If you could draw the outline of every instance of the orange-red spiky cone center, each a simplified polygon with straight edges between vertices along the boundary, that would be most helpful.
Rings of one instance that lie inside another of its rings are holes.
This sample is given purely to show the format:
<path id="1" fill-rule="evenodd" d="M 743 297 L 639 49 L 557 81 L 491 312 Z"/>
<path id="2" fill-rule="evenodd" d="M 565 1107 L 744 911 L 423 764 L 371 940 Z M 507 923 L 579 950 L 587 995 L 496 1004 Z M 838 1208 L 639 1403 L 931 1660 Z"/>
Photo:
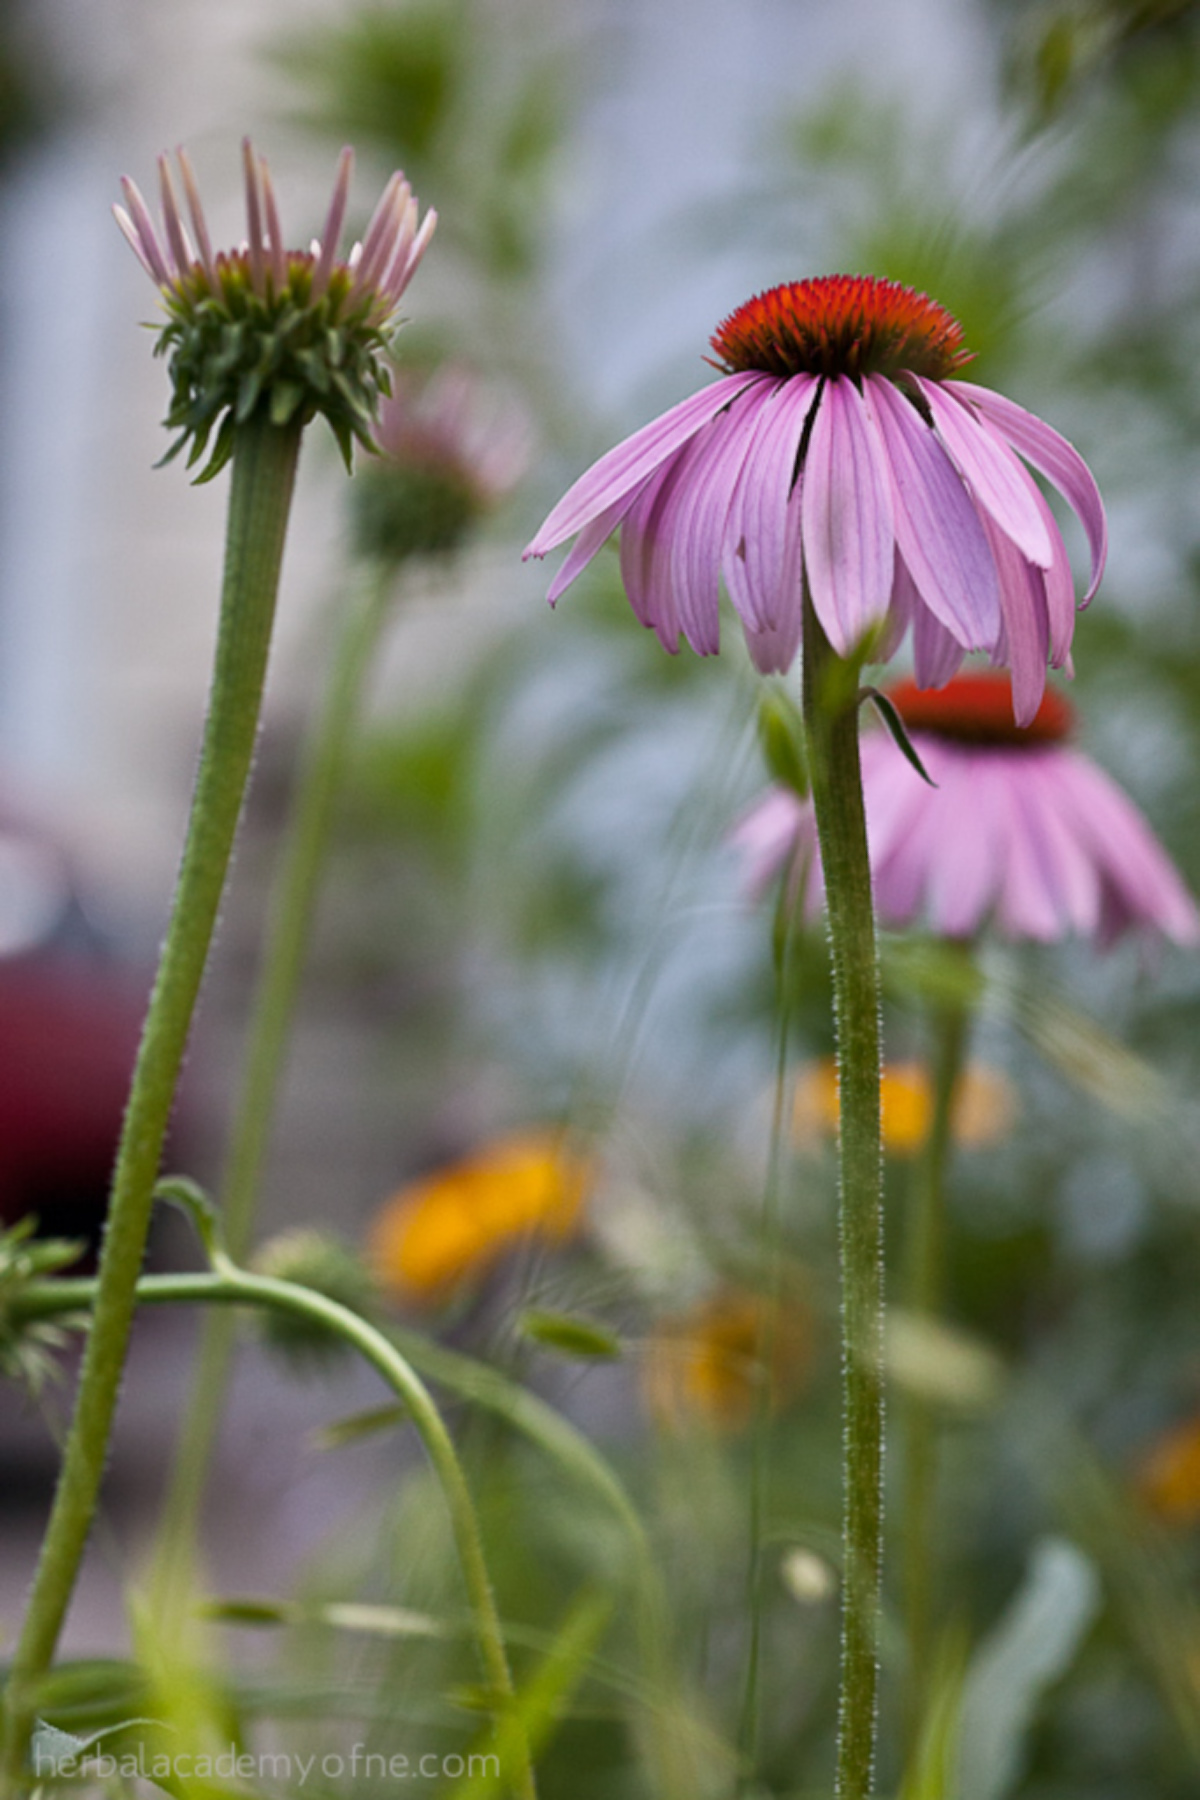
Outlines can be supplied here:
<path id="1" fill-rule="evenodd" d="M 888 688 L 887 693 L 908 729 L 983 747 L 1033 747 L 1062 740 L 1070 734 L 1074 721 L 1073 709 L 1061 694 L 1048 687 L 1030 725 L 1021 728 L 1014 723 L 1011 681 L 1006 674 L 981 671 L 958 676 L 941 689 L 924 690 L 908 679 Z"/>
<path id="2" fill-rule="evenodd" d="M 836 275 L 780 285 L 745 302 L 720 325 L 710 342 L 729 372 L 755 371 L 783 377 L 801 374 L 860 377 L 871 374 L 894 376 L 904 372 L 940 380 L 951 375 L 972 356 L 962 345 L 962 329 L 952 315 L 925 295 L 901 284 L 867 276 Z"/>

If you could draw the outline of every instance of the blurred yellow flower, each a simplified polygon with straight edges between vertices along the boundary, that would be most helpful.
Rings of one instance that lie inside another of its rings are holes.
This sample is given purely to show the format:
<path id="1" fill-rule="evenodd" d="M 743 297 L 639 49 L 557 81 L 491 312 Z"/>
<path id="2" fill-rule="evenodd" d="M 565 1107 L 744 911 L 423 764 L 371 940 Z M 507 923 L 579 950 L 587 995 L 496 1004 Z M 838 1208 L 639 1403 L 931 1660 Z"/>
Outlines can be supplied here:
<path id="1" fill-rule="evenodd" d="M 591 1170 L 583 1159 L 566 1153 L 560 1133 L 533 1131 L 498 1138 L 477 1153 L 403 1187 L 380 1209 L 370 1230 L 367 1255 L 381 1286 L 408 1299 L 438 1300 L 471 1275 L 479 1273 L 519 1240 L 534 1236 L 550 1243 L 564 1243 L 577 1231 Z"/>
<path id="2" fill-rule="evenodd" d="M 1135 1478 L 1136 1491 L 1147 1509 L 1169 1525 L 1185 1527 L 1200 1523 L 1200 1415 L 1193 1415 L 1158 1438 L 1141 1459 Z"/>
<path id="3" fill-rule="evenodd" d="M 924 1064 L 914 1061 L 895 1063 L 884 1069 L 881 1093 L 884 1149 L 899 1158 L 915 1156 L 924 1146 L 932 1123 L 934 1102 L 932 1081 Z M 980 1148 L 1001 1139 L 1011 1127 L 1017 1103 L 1011 1083 L 999 1071 L 981 1063 L 971 1063 L 960 1077 L 953 1110 L 954 1141 L 966 1148 Z M 799 1071 L 795 1088 L 792 1119 L 794 1140 L 800 1148 L 811 1149 L 836 1133 L 839 1113 L 835 1066 L 832 1057 L 811 1063 Z"/>
<path id="4" fill-rule="evenodd" d="M 677 1429 L 699 1419 L 721 1429 L 735 1430 L 752 1419 L 763 1379 L 765 1356 L 770 1360 L 770 1400 L 775 1409 L 796 1395 L 807 1376 L 812 1354 L 812 1320 L 806 1305 L 792 1294 L 780 1306 L 772 1323 L 764 1298 L 744 1290 L 727 1289 L 710 1296 L 688 1312 L 665 1321 L 650 1343 L 644 1374 L 644 1392 L 652 1415 L 664 1426 Z"/>

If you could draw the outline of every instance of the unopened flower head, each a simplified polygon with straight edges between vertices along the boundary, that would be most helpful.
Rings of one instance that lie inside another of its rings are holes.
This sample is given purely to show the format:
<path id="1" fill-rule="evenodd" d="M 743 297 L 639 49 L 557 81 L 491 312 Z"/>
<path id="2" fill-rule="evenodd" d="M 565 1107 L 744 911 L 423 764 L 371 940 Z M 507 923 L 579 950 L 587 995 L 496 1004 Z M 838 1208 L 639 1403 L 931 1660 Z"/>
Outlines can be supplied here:
<path id="1" fill-rule="evenodd" d="M 203 476 L 214 474 L 232 454 L 234 430 L 263 407 L 277 426 L 322 413 L 328 420 L 348 462 L 354 437 L 369 447 L 380 395 L 389 392 L 388 335 L 402 297 L 431 238 L 437 215 L 430 210 L 421 224 L 410 186 L 399 171 L 390 178 L 365 234 L 343 261 L 338 255 L 353 163 L 352 151 L 343 149 L 323 233 L 307 250 L 287 247 L 270 172 L 247 139 L 243 146 L 247 219 L 247 241 L 231 251 L 214 252 L 191 163 L 183 149 L 177 154 L 188 222 L 184 218 L 169 160 L 160 155 L 161 236 L 135 183 L 122 180 L 127 208 L 113 208 L 122 230 L 161 294 L 168 315 L 156 351 L 168 356 L 174 393 L 166 424 L 180 434 L 167 457 L 190 442 L 189 466 L 203 457 L 214 429 L 217 435 Z"/>
<path id="2" fill-rule="evenodd" d="M 369 1261 L 381 1286 L 405 1299 L 430 1301 L 445 1298 L 465 1281 L 486 1271 L 505 1252 L 529 1237 L 550 1245 L 565 1244 L 578 1232 L 591 1174 L 588 1163 L 565 1146 L 560 1133 L 534 1130 L 500 1137 L 470 1156 L 400 1189 L 383 1207 L 373 1222 L 368 1247 Z"/>
<path id="3" fill-rule="evenodd" d="M 698 1423 L 725 1430 L 738 1429 L 753 1420 L 763 1388 L 772 1410 L 794 1399 L 812 1369 L 813 1325 L 810 1311 L 798 1294 L 788 1294 L 786 1302 L 774 1305 L 752 1291 L 723 1287 L 689 1310 L 666 1319 L 649 1342 L 644 1374 L 644 1393 L 651 1412 L 663 1427 L 678 1429 Z"/>
<path id="4" fill-rule="evenodd" d="M 361 552 L 384 561 L 399 562 L 411 557 L 444 555 L 458 549 L 472 528 L 514 488 L 529 464 L 530 434 L 527 416 L 511 398 L 488 389 L 462 364 L 446 363 L 425 377 L 403 370 L 394 375 L 392 391 L 381 403 L 374 441 L 381 454 L 364 467 L 351 492 L 356 535 Z"/>
<path id="5" fill-rule="evenodd" d="M 620 526 L 622 580 L 637 616 L 674 653 L 681 635 L 702 655 L 718 650 L 720 579 L 741 621 L 755 665 L 764 672 L 786 670 L 800 646 L 803 583 L 830 643 L 845 657 L 874 634 L 873 656 L 887 661 L 910 627 L 918 681 L 942 686 L 972 648 L 1011 668 L 1016 717 L 1026 723 L 1036 711 L 1049 665 L 1061 668 L 1069 656 L 1075 613 L 1074 584 L 1060 530 L 1027 463 L 1059 489 L 1083 523 L 1091 551 L 1090 600 L 1107 554 L 1105 517 L 1095 482 L 1079 454 L 1050 426 L 997 393 L 958 378 L 968 357 L 958 323 L 929 297 L 890 281 L 841 275 L 785 284 L 748 301 L 723 322 L 712 339 L 722 376 L 603 456 L 560 500 L 525 553 L 540 557 L 573 536 L 578 538 L 549 590 L 553 603 Z"/>
<path id="6" fill-rule="evenodd" d="M 922 781 L 886 731 L 870 732 L 862 744 L 862 772 L 876 910 L 881 923 L 898 929 L 919 921 L 944 938 L 967 939 L 989 924 L 1006 938 L 1047 941 L 1077 934 L 1104 946 L 1128 932 L 1156 934 L 1186 945 L 1200 941 L 1200 916 L 1178 873 L 1133 803 L 1097 765 L 1069 744 L 1073 712 L 1060 694 L 1050 690 L 1025 728 L 1013 725 L 1008 679 L 994 672 L 958 676 L 939 694 L 904 681 L 888 690 L 934 788 Z M 803 873 L 806 909 L 814 916 L 823 905 L 823 885 L 812 806 L 778 787 L 743 820 L 736 834 L 747 860 L 750 884 L 757 887 L 788 863 Z"/>

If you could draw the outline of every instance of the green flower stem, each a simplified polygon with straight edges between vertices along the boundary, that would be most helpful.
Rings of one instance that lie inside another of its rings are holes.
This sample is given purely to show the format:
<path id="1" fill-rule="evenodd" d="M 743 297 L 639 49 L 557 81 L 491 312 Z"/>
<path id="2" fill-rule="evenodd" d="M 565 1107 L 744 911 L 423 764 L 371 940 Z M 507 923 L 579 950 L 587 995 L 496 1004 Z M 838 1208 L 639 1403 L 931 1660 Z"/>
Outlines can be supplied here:
<path id="1" fill-rule="evenodd" d="M 305 1286 L 240 1270 L 220 1256 L 212 1273 L 143 1278 L 137 1297 L 146 1303 L 201 1302 L 276 1308 L 323 1327 L 351 1345 L 378 1372 L 405 1407 L 419 1435 L 442 1488 L 449 1513 L 481 1661 L 490 1690 L 500 1698 L 493 1717 L 510 1721 L 505 1740 L 517 1745 L 517 1767 L 511 1775 L 513 1790 L 524 1800 L 536 1800 L 536 1787 L 528 1750 L 516 1713 L 508 1707 L 515 1693 L 477 1519 L 465 1476 L 438 1408 L 414 1368 L 381 1331 L 357 1313 Z M 44 1317 L 98 1303 L 99 1283 L 71 1279 L 30 1286 L 12 1305 L 14 1319 Z"/>
<path id="2" fill-rule="evenodd" d="M 244 1077 L 226 1173 L 221 1207 L 226 1243 L 235 1262 L 246 1256 L 252 1235 L 262 1169 L 270 1137 L 292 1019 L 303 969 L 321 871 L 364 682 L 384 623 L 395 581 L 394 564 L 376 564 L 346 615 L 319 721 L 300 771 L 291 821 L 275 891 L 250 1028 Z M 189 1588 L 199 1516 L 212 1448 L 223 1409 L 232 1354 L 234 1322 L 226 1312 L 206 1317 L 189 1403 L 179 1441 L 158 1541 L 154 1586 L 160 1605 L 168 1609 Z"/>
<path id="3" fill-rule="evenodd" d="M 842 1644 L 836 1791 L 840 1800 L 866 1800 L 872 1791 L 877 1717 L 879 1620 L 881 1611 L 883 1402 L 882 1371 L 882 1173 L 880 1127 L 880 988 L 859 755 L 857 670 L 835 654 L 804 591 L 803 710 L 810 751 L 812 789 L 825 884 L 833 977 L 840 1109 L 839 1156 L 839 1229 L 842 1279 L 843 1443 L 844 1466 Z"/>
<path id="4" fill-rule="evenodd" d="M 300 443 L 300 426 L 275 427 L 260 413 L 238 429 L 230 496 L 223 594 L 209 709 L 174 905 L 140 1045 L 117 1158 L 99 1269 L 97 1298 L 57 1490 L 5 1696 L 3 1768 L 11 1785 L 19 1780 L 38 1686 L 52 1659 L 94 1515 L 123 1368 L 163 1145 L 198 990 L 203 975 L 254 750 L 286 530 Z"/>
<path id="5" fill-rule="evenodd" d="M 936 1011 L 933 1110 L 928 1141 L 914 1171 L 906 1246 L 906 1305 L 915 1317 L 935 1319 L 942 1305 L 945 1213 L 945 1174 L 953 1139 L 953 1111 L 970 1030 L 970 1017 L 966 1006 L 948 1005 Z M 934 1544 L 937 1440 L 936 1417 L 927 1399 L 914 1392 L 904 1404 L 903 1585 L 908 1655 L 906 1729 L 910 1750 L 915 1747 L 922 1722 L 924 1686 L 932 1666 L 934 1618 L 932 1549 Z"/>

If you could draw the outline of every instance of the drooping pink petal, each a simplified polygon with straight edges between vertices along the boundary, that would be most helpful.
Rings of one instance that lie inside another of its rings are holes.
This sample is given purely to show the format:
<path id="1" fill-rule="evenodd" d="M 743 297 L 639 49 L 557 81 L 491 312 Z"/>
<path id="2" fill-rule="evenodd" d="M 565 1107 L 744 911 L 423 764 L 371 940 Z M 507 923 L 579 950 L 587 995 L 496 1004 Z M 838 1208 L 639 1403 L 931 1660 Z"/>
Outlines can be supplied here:
<path id="1" fill-rule="evenodd" d="M 544 556 L 591 519 L 634 490 L 697 431 L 746 389 L 772 380 L 752 373 L 724 376 L 665 413 L 610 450 L 580 477 L 560 500 L 524 552 L 524 558 Z"/>
<path id="2" fill-rule="evenodd" d="M 801 612 L 801 492 L 796 472 L 799 447 L 818 385 L 815 378 L 800 376 L 755 390 L 739 402 L 755 410 L 755 430 L 745 449 L 741 473 L 728 516 L 722 566 L 729 597 L 748 631 L 754 631 L 764 644 L 798 637 L 797 621 Z"/>
<path id="3" fill-rule="evenodd" d="M 1074 583 L 1067 553 L 1060 531 L 1047 503 L 1039 492 L 1038 501 L 1052 539 L 1053 559 L 1043 578 L 1049 628 L 1050 662 L 1053 667 L 1061 668 L 1068 663 L 1075 624 L 1076 609 Z"/>
<path id="4" fill-rule="evenodd" d="M 1026 823 L 1035 840 L 1047 889 L 1054 895 L 1064 931 L 1090 937 L 1097 935 L 1101 925 L 1102 892 L 1099 867 L 1080 832 L 1075 810 L 1067 803 L 1061 779 L 1065 752 L 1060 750 L 1012 752 L 1007 758 L 1007 778 L 1020 784 L 1025 800 Z"/>
<path id="5" fill-rule="evenodd" d="M 798 605 L 783 614 L 778 624 L 757 630 L 747 623 L 743 623 L 743 631 L 751 659 L 757 671 L 762 674 L 783 674 L 792 666 L 800 646 L 803 618 L 802 606 Z"/>
<path id="6" fill-rule="evenodd" d="M 894 545 L 890 474 L 883 445 L 870 420 L 860 392 L 849 379 L 827 379 L 821 391 L 805 459 L 802 528 L 805 567 L 814 609 L 831 644 L 843 656 L 849 655 L 867 631 L 886 616 L 893 583 Z"/>
<path id="7" fill-rule="evenodd" d="M 637 498 L 637 490 L 585 525 L 551 583 L 547 596 L 549 603 L 553 606 L 561 596 L 597 555 Z"/>
<path id="8" fill-rule="evenodd" d="M 941 688 L 951 679 L 961 666 L 965 653 L 963 645 L 938 620 L 920 598 L 912 607 L 912 631 L 915 678 L 920 688 Z"/>
<path id="9" fill-rule="evenodd" d="M 679 454 L 686 464 L 677 489 L 678 500 L 669 512 L 667 524 L 674 538 L 671 569 L 681 621 L 689 642 L 704 655 L 717 651 L 721 560 L 728 519 L 747 448 L 754 434 L 761 397 L 753 393 L 736 398 L 725 415 L 702 428 Z"/>
<path id="10" fill-rule="evenodd" d="M 1082 605 L 1088 604 L 1098 588 L 1107 555 L 1107 525 L 1103 505 L 1095 480 L 1083 459 L 1067 440 L 1035 415 L 992 390 L 962 381 L 947 382 L 947 388 L 966 398 L 998 430 L 1004 439 L 1058 488 L 1082 522 L 1091 552 L 1091 580 Z"/>
<path id="11" fill-rule="evenodd" d="M 1177 870 L 1135 806 L 1105 773 L 1077 752 L 1064 751 L 1060 778 L 1079 836 L 1099 866 L 1108 897 L 1110 923 L 1119 930 L 1121 912 L 1127 924 L 1155 928 L 1179 944 L 1193 945 L 1200 941 L 1200 915 Z"/>
<path id="12" fill-rule="evenodd" d="M 1049 651 L 1049 631 L 1044 584 L 1040 569 L 1030 565 L 1015 544 L 986 514 L 983 520 L 998 572 L 1007 666 L 1011 669 L 1014 719 L 1019 726 L 1027 726 L 1035 716 L 1044 691 Z"/>
<path id="13" fill-rule="evenodd" d="M 1052 941 L 1063 934 L 1062 921 L 1040 860 L 1037 838 L 1029 826 L 1026 801 L 1019 781 L 999 779 L 994 784 L 997 814 L 1007 813 L 1007 853 L 1003 870 L 996 921 L 1006 935 L 1042 942 Z"/>
<path id="14" fill-rule="evenodd" d="M 1005 811 L 996 809 L 988 757 L 969 753 L 957 755 L 928 735 L 914 736 L 914 744 L 939 783 L 936 796 L 938 842 L 929 858 L 926 911 L 929 926 L 941 935 L 954 939 L 973 936 L 987 920 L 995 905 L 1002 870 L 1006 862 Z"/>
<path id="15" fill-rule="evenodd" d="M 670 545 L 660 525 L 678 475 L 678 457 L 646 479 L 622 523 L 620 542 L 620 567 L 623 584 L 636 618 L 645 626 L 654 629 L 664 647 L 674 655 L 679 647 L 680 623 L 669 571 Z"/>
<path id="16" fill-rule="evenodd" d="M 1035 483 L 1012 451 L 979 425 L 978 419 L 961 399 L 932 380 L 914 378 L 930 409 L 936 430 L 981 507 L 1030 562 L 1047 569 L 1053 558 L 1053 544 L 1039 505 L 1040 497 Z"/>
<path id="17" fill-rule="evenodd" d="M 910 403 L 885 378 L 869 377 L 864 383 L 864 397 L 882 438 L 893 480 L 895 534 L 898 547 L 924 603 L 965 648 L 986 648 L 994 641 L 1001 619 L 996 569 L 976 507 L 941 444 Z"/>
<path id="18" fill-rule="evenodd" d="M 894 569 L 891 596 L 884 629 L 878 644 L 875 660 L 883 663 L 890 662 L 897 652 L 912 621 L 915 607 L 921 607 L 920 598 L 897 548 L 894 553 Z"/>

